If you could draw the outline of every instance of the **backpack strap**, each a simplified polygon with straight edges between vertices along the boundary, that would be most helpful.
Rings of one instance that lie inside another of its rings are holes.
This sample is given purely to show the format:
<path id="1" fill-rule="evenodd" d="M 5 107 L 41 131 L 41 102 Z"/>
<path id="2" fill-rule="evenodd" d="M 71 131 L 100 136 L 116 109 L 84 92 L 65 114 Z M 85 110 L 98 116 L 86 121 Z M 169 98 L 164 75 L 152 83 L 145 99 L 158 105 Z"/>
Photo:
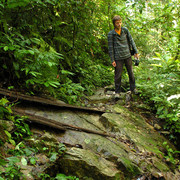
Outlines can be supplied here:
<path id="1" fill-rule="evenodd" d="M 126 35 L 127 41 L 129 46 L 130 52 L 132 56 L 136 53 L 135 52 L 131 44 L 130 45 L 130 40 L 128 35 L 128 31 L 127 28 L 122 27 L 122 28 L 124 31 Z"/>

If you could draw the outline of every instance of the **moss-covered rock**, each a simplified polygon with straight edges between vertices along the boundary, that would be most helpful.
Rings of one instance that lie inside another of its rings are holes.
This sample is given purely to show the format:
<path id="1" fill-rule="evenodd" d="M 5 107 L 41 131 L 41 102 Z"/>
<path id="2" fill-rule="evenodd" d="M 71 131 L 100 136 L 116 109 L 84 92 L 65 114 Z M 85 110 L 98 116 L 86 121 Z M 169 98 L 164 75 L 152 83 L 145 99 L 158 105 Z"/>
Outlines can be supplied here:
<path id="1" fill-rule="evenodd" d="M 48 130 L 45 133 L 42 129 L 40 133 L 35 126 L 33 130 L 37 136 L 34 142 L 39 147 L 45 145 L 47 147 L 56 151 L 53 144 L 63 143 L 69 147 L 74 147 L 69 149 L 64 157 L 56 160 L 54 163 L 55 168 L 52 170 L 69 175 L 75 175 L 81 179 L 85 178 L 85 176 L 92 180 L 93 179 L 132 179 L 142 174 L 153 174 L 154 177 L 171 171 L 171 169 L 164 160 L 163 156 L 163 152 L 167 150 L 163 147 L 163 142 L 167 140 L 156 131 L 153 127 L 146 123 L 145 119 L 140 114 L 132 112 L 118 104 L 110 107 L 113 112 L 101 114 L 102 115 L 85 112 L 74 111 L 61 109 L 49 109 L 48 107 L 26 108 L 25 111 L 30 112 L 36 115 L 52 119 L 58 122 L 69 124 L 69 125 L 87 129 L 94 131 L 105 132 L 115 136 L 109 136 L 105 137 L 97 134 L 83 132 L 76 129 L 72 130 L 68 129 L 64 132 L 60 131 Z M 169 142 L 169 147 L 174 148 Z"/>
<path id="2" fill-rule="evenodd" d="M 60 160 L 59 165 L 61 169 L 62 172 L 66 174 L 71 174 L 75 175 L 81 179 L 83 179 L 86 175 L 86 177 L 98 180 L 115 180 L 124 179 L 124 177 L 123 173 L 119 170 L 117 168 L 115 164 L 97 155 L 91 151 L 89 150 L 80 149 L 76 148 L 71 148 L 64 157 Z"/>

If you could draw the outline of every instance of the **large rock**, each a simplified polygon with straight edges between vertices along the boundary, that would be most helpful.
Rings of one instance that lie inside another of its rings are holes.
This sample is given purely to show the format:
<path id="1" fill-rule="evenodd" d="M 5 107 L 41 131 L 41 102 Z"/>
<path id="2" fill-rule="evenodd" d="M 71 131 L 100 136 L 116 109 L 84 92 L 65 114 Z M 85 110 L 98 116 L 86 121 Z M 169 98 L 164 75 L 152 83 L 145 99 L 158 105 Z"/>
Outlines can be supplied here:
<path id="1" fill-rule="evenodd" d="M 92 179 L 101 180 L 117 180 L 121 179 L 122 180 L 124 179 L 124 175 L 121 171 L 117 169 L 116 165 L 112 162 L 108 161 L 100 156 L 89 150 L 80 149 L 76 148 L 71 148 L 61 160 L 60 159 L 59 166 L 64 174 L 71 174 L 75 175 L 81 179 L 83 179 L 85 176 Z"/>
<path id="2" fill-rule="evenodd" d="M 112 107 L 114 113 L 105 113 L 101 115 L 67 110 L 63 110 L 35 107 L 37 108 L 26 108 L 25 111 L 33 114 L 55 120 L 63 123 L 96 131 L 103 132 L 105 131 L 111 134 L 115 135 L 115 137 L 111 136 L 107 137 L 91 133 L 87 133 L 74 130 L 66 130 L 65 132 L 52 130 L 45 133 L 37 128 L 34 127 L 33 131 L 40 135 L 37 137 L 38 142 L 47 141 L 48 147 L 51 146 L 48 142 L 54 142 L 55 144 L 62 143 L 66 144 L 69 148 L 66 154 L 63 158 L 58 158 L 54 163 L 58 170 L 68 175 L 75 175 L 82 180 L 85 176 L 95 180 L 102 179 L 131 179 L 136 178 L 142 174 L 150 174 L 154 177 L 159 178 L 164 176 L 165 180 L 167 174 L 173 177 L 174 173 L 168 165 L 163 157 L 164 153 L 166 150 L 162 145 L 164 141 L 168 141 L 154 130 L 154 128 L 148 124 L 146 122 L 140 115 L 131 112 L 127 109 L 119 105 L 116 105 Z M 169 142 L 169 147 L 174 148 Z"/>
<path id="3" fill-rule="evenodd" d="M 100 120 L 106 128 L 109 131 L 120 134 L 122 136 L 124 136 L 130 141 L 137 147 L 139 151 L 144 152 L 153 152 L 157 154 L 161 153 L 159 149 L 162 145 L 164 141 L 167 141 L 164 137 L 160 136 L 154 129 L 153 127 L 146 123 L 144 119 L 139 115 L 135 113 L 131 112 L 127 109 L 121 106 L 115 104 L 114 109 L 117 113 L 107 113 L 103 114 Z"/>
<path id="4" fill-rule="evenodd" d="M 109 100 L 111 100 L 112 94 L 108 94 L 110 93 L 106 94 L 104 89 L 102 88 L 103 89 L 98 89 L 95 93 L 95 94 L 89 97 L 88 98 L 91 103 L 95 102 L 93 103 L 101 102 L 102 103 L 103 102 L 104 103 L 108 101 Z"/>

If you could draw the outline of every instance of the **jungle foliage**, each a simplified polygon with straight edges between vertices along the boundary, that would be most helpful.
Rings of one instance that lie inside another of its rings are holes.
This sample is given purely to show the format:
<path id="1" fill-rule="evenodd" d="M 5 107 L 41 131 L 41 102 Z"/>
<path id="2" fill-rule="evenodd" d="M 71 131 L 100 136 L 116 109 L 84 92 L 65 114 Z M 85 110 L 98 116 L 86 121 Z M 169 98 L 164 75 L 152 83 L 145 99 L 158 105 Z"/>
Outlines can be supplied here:
<path id="1" fill-rule="evenodd" d="M 116 14 L 120 15 L 123 20 L 123 25 L 129 29 L 135 41 L 141 57 L 141 63 L 139 67 L 134 68 L 137 85 L 145 102 L 152 105 L 157 114 L 162 120 L 166 122 L 164 128 L 170 131 L 172 138 L 178 137 L 180 131 L 179 112 L 179 66 L 180 36 L 179 19 L 180 13 L 179 5 L 177 0 L 165 0 L 161 1 L 153 0 L 148 1 L 142 0 L 91 0 L 71 0 L 67 1 L 63 0 L 0 0 L 0 72 L 1 80 L 0 85 L 3 87 L 14 88 L 32 94 L 37 94 L 42 93 L 50 94 L 69 103 L 76 103 L 83 94 L 91 94 L 96 87 L 108 85 L 113 83 L 113 74 L 112 69 L 108 55 L 107 40 L 107 34 L 113 27 L 110 19 Z"/>
<path id="2" fill-rule="evenodd" d="M 85 91 L 90 93 L 95 86 L 102 86 L 110 83 L 111 76 L 109 72 L 109 68 L 102 64 L 107 64 L 107 55 L 102 51 L 100 41 L 102 40 L 106 45 L 104 34 L 104 39 L 102 39 L 103 35 L 99 32 L 97 24 L 97 17 L 91 18 L 91 16 L 95 16 L 94 11 L 97 7 L 95 2 L 87 1 L 60 1 L 56 0 L 34 1 L 27 0 L 21 1 L 1 1 L 0 35 L 1 39 L 0 42 L 1 54 L 0 61 L 2 65 L 1 68 L 1 72 L 2 80 L 6 82 L 5 86 L 14 86 L 34 94 L 44 91 L 65 100 L 70 103 L 76 102 L 78 97 Z"/>

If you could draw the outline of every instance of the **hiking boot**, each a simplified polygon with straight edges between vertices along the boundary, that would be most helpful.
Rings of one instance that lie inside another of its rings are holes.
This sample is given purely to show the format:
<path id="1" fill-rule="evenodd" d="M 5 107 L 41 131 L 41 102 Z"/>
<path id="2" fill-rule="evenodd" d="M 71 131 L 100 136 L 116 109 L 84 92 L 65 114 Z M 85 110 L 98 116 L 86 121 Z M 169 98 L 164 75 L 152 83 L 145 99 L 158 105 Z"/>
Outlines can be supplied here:
<path id="1" fill-rule="evenodd" d="M 136 88 L 132 91 L 131 92 L 136 95 L 139 94 L 137 89 Z"/>
<path id="2" fill-rule="evenodd" d="M 115 97 L 114 95 L 115 99 L 121 98 L 120 97 L 120 93 L 115 93 Z"/>
<path id="3" fill-rule="evenodd" d="M 125 100 L 126 104 L 132 100 L 132 95 L 131 91 L 128 91 L 126 94 L 126 99 Z"/>

